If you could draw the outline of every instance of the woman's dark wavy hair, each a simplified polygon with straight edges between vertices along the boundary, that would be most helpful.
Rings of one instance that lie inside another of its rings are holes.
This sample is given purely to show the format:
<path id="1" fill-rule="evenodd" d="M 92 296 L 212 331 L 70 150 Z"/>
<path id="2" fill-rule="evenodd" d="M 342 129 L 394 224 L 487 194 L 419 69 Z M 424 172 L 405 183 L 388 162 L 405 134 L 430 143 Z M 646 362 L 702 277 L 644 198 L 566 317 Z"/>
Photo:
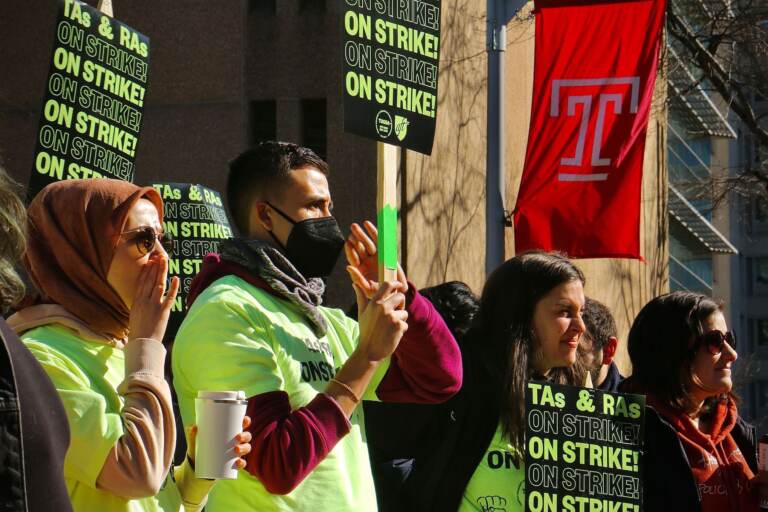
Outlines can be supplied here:
<path id="1" fill-rule="evenodd" d="M 527 383 L 534 375 L 533 362 L 538 349 L 533 332 L 533 316 L 536 304 L 547 294 L 559 285 L 574 281 L 585 282 L 584 275 L 569 259 L 559 253 L 529 252 L 517 256 L 505 262 L 492 273 L 485 285 L 480 301 L 480 307 L 467 337 L 469 344 L 483 348 L 480 352 L 486 372 L 500 392 L 500 419 L 503 433 L 507 435 L 520 457 L 524 453 L 525 441 L 525 391 Z M 570 367 L 552 369 L 546 378 L 555 383 L 575 385 L 583 385 L 586 373 L 578 362 Z"/>
<path id="2" fill-rule="evenodd" d="M 704 323 L 709 316 L 723 309 L 723 304 L 705 295 L 689 292 L 677 291 L 654 298 L 644 306 L 634 321 L 628 336 L 628 350 L 633 369 L 633 373 L 621 390 L 636 393 L 651 393 L 666 404 L 678 410 L 688 413 L 693 412 L 698 406 L 691 401 L 691 366 L 696 354 L 697 341 L 704 332 Z"/>
<path id="3" fill-rule="evenodd" d="M 25 293 L 25 286 L 23 281 L 16 270 L 16 266 L 24 252 L 26 245 L 26 211 L 20 196 L 21 187 L 13 181 L 4 169 L 0 165 L 0 314 L 3 314 L 22 299 Z"/>

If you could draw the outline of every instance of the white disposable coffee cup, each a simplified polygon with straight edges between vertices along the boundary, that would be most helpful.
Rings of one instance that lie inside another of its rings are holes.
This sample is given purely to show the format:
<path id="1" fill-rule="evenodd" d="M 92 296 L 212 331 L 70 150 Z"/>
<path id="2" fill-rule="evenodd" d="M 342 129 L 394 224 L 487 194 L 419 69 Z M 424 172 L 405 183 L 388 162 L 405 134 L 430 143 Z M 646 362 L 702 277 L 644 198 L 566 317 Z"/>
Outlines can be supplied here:
<path id="1" fill-rule="evenodd" d="M 244 391 L 199 391 L 195 402 L 196 418 L 198 431 L 196 441 L 195 464 L 195 473 L 197 478 L 214 479 L 237 479 L 236 461 L 238 457 L 234 450 L 237 443 L 235 438 L 242 430 L 242 423 L 247 407 L 247 402 Z"/>

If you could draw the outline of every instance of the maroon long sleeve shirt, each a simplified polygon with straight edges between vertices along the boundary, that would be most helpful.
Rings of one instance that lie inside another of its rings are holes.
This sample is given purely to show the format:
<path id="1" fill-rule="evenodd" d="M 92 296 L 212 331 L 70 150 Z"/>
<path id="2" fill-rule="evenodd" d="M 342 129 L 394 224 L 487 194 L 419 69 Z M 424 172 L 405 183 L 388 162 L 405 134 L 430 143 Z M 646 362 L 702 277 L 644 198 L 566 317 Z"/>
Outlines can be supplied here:
<path id="1" fill-rule="evenodd" d="M 350 429 L 349 421 L 337 403 L 321 392 L 306 406 L 293 410 L 286 392 L 277 390 L 250 397 L 247 413 L 251 418 L 252 450 L 247 459 L 247 471 L 258 478 L 269 492 L 276 494 L 286 494 L 293 490 L 326 456 Z M 410 285 L 406 303 L 409 327 L 391 358 L 390 367 L 375 391 L 380 400 L 389 402 L 438 403 L 445 401 L 460 390 L 462 382 L 461 355 L 456 341 L 443 320 L 429 301 Z M 200 276 L 192 286 L 189 297 L 190 304 L 206 286 L 224 275 L 233 274 L 260 288 L 272 293 L 267 283 L 237 265 L 220 261 L 217 256 L 209 255 Z"/>

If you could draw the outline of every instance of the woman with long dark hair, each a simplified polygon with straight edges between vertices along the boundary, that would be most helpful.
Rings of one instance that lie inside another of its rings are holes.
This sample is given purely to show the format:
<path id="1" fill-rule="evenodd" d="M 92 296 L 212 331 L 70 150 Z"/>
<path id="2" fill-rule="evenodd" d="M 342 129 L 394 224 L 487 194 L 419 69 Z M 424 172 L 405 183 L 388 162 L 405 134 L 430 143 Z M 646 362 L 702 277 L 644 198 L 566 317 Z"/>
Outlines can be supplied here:
<path id="1" fill-rule="evenodd" d="M 584 301 L 584 275 L 574 264 L 560 254 L 533 252 L 514 257 L 495 270 L 486 283 L 472 327 L 460 342 L 464 364 L 464 383 L 461 391 L 445 404 L 431 407 L 431 414 L 418 415 L 418 424 L 411 418 L 402 418 L 402 431 L 385 433 L 368 441 L 389 458 L 415 458 L 413 468 L 405 486 L 404 495 L 411 511 L 447 511 L 524 510 L 524 479 L 525 388 L 528 381 L 537 379 L 572 385 L 582 385 L 587 374 L 577 364 L 577 347 L 585 328 L 580 316 Z"/>
<path id="2" fill-rule="evenodd" d="M 721 304 L 704 295 L 687 292 L 674 292 L 653 299 L 640 311 L 629 333 L 628 348 L 634 374 L 622 386 L 622 391 L 647 394 L 646 429 L 642 479 L 645 509 L 654 511 L 751 512 L 758 510 L 758 496 L 763 486 L 758 479 L 755 429 L 740 418 L 733 392 L 732 370 L 737 357 L 735 336 L 727 327 Z"/>

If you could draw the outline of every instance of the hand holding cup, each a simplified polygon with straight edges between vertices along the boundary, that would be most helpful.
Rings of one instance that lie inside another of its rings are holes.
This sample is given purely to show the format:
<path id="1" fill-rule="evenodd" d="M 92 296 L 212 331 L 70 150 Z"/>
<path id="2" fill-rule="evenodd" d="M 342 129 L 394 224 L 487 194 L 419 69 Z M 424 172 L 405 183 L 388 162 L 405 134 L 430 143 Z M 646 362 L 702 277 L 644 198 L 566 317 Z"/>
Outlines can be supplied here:
<path id="1" fill-rule="evenodd" d="M 195 403 L 197 429 L 194 443 L 190 442 L 195 448 L 193 454 L 196 477 L 208 479 L 237 479 L 238 469 L 245 467 L 245 461 L 241 457 L 250 452 L 250 433 L 242 431 L 250 424 L 250 419 L 244 416 L 248 405 L 243 391 L 204 391 L 200 390 Z"/>

